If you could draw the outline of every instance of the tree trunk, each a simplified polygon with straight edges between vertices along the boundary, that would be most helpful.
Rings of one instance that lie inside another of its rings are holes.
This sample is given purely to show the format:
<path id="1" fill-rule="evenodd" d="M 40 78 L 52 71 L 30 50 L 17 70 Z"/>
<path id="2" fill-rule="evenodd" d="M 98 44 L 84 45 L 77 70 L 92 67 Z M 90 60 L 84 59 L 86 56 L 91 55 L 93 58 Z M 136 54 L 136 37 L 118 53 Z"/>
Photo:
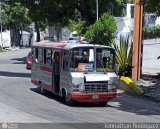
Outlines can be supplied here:
<path id="1" fill-rule="evenodd" d="M 35 22 L 35 27 L 37 34 L 37 42 L 41 41 L 40 40 L 40 32 L 38 22 Z"/>
<path id="2" fill-rule="evenodd" d="M 11 46 L 15 46 L 13 47 L 17 46 L 20 46 L 20 42 L 21 38 L 20 30 L 16 28 L 17 29 L 11 29 L 10 34 L 11 32 Z"/>
<path id="3" fill-rule="evenodd" d="M 56 33 L 57 37 L 57 40 L 58 42 L 62 40 L 62 32 L 61 34 L 62 29 L 60 25 L 56 25 L 55 29 L 57 34 Z"/>

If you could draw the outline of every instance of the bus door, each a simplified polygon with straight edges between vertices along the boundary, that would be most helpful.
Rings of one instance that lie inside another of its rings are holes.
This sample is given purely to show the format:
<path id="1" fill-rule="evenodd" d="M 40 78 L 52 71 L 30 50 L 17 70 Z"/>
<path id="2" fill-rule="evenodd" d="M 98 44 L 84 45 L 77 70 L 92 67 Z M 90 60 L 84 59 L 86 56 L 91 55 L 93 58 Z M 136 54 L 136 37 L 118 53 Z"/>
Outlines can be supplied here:
<path id="1" fill-rule="evenodd" d="M 61 62 L 61 55 L 60 51 L 56 50 L 54 51 L 53 52 L 53 58 L 52 56 L 53 63 L 53 67 L 52 80 L 52 84 L 53 92 L 57 94 L 59 94 L 60 84 L 60 73 L 61 69 L 60 71 L 61 65 L 60 66 Z"/>

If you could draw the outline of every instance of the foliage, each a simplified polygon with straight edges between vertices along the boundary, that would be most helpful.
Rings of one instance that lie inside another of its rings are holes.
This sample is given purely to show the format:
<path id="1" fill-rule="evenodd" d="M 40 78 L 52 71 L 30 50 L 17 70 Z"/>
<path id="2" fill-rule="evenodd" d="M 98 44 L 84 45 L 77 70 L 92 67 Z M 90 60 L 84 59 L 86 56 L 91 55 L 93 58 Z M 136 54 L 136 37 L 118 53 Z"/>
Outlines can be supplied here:
<path id="1" fill-rule="evenodd" d="M 18 28 L 24 24 L 29 24 L 31 23 L 31 19 L 28 16 L 28 9 L 23 6 L 22 4 L 18 3 L 7 4 L 3 3 L 2 6 L 2 10 L 4 10 L 2 15 L 4 16 L 2 17 L 3 23 L 3 29 L 6 30 L 4 29 Z"/>
<path id="2" fill-rule="evenodd" d="M 160 25 L 156 26 L 148 26 L 144 28 L 144 39 L 149 39 L 160 38 Z"/>
<path id="3" fill-rule="evenodd" d="M 5 30 L 6 29 L 15 28 L 19 27 L 23 24 L 29 24 L 32 22 L 36 22 L 37 26 L 36 31 L 42 30 L 48 26 L 53 26 L 58 24 L 58 26 L 68 26 L 69 23 L 70 25 L 70 20 L 77 22 L 78 21 L 84 21 L 84 22 L 83 26 L 80 22 L 78 29 L 82 26 L 82 30 L 78 33 L 85 33 L 88 27 L 96 21 L 96 1 L 90 0 L 14 0 L 10 0 L 8 4 L 7 2 L 3 9 L 4 11 L 4 17 L 3 21 Z M 118 16 L 121 14 L 122 6 L 123 8 L 122 4 L 118 3 L 118 0 L 100 0 L 98 1 L 99 7 L 99 17 L 105 12 L 109 12 L 113 15 Z"/>
<path id="4" fill-rule="evenodd" d="M 89 27 L 85 35 L 86 39 L 91 43 L 97 44 L 106 45 L 110 46 L 113 41 L 114 37 L 115 39 L 114 33 L 116 30 L 116 23 L 113 17 L 108 14 L 109 13 L 104 13 L 100 19 L 94 24 Z"/>
<path id="5" fill-rule="evenodd" d="M 78 13 L 78 17 L 81 21 L 85 21 L 85 24 L 84 24 L 82 33 L 85 33 L 90 25 L 94 24 L 95 23 L 97 18 L 96 19 L 97 14 L 96 7 L 96 0 L 75 0 L 76 2 L 76 9 Z M 98 3 L 98 15 L 100 18 L 102 14 L 107 12 L 111 15 L 116 16 L 122 16 L 123 14 L 124 7 L 122 3 L 120 2 L 119 4 L 119 0 L 99 0 Z M 76 16 L 75 18 L 77 18 Z"/>
<path id="6" fill-rule="evenodd" d="M 120 40 L 118 44 L 116 43 L 114 43 L 114 47 L 116 52 L 117 63 L 118 67 L 118 74 L 122 76 L 131 76 L 132 70 L 132 45 L 133 44 L 129 45 L 130 41 L 129 43 L 129 36 L 126 40 L 124 37 L 120 37 Z"/>
<path id="7" fill-rule="evenodd" d="M 84 21 L 85 21 L 86 25 L 83 27 L 86 27 L 92 24 L 96 21 L 96 1 L 90 0 L 45 0 L 47 1 L 41 0 L 15 0 L 19 2 L 20 2 L 24 5 L 29 9 L 29 15 L 33 21 L 41 21 L 47 19 L 49 25 L 51 26 L 57 24 L 57 23 L 61 25 L 61 26 L 65 26 L 69 24 L 70 19 L 73 20 L 81 19 L 79 20 Z M 122 4 L 120 4 L 119 5 L 118 0 L 100 0 L 98 1 L 99 9 L 99 16 L 105 12 L 110 12 L 110 14 L 112 14 L 116 16 L 119 16 L 122 9 Z"/>
<path id="8" fill-rule="evenodd" d="M 83 33 L 84 28 L 85 24 L 85 21 L 78 20 L 76 21 L 70 20 L 68 27 L 67 27 L 71 32 L 76 31 L 77 31 L 78 35 L 82 35 Z"/>
<path id="9" fill-rule="evenodd" d="M 154 13 L 158 16 L 160 16 L 160 10 L 159 5 L 160 7 L 160 1 L 158 0 L 142 0 L 140 1 L 144 4 L 145 8 L 145 11 L 149 13 Z"/>

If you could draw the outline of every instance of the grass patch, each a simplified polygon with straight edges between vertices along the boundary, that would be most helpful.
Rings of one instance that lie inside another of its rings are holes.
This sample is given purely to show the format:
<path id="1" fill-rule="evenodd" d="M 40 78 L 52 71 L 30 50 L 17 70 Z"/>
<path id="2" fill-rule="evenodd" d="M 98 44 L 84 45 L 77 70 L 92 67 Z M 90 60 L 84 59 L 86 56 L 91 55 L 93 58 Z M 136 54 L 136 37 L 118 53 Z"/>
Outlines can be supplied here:
<path id="1" fill-rule="evenodd" d="M 1 49 L 0 47 L 0 52 L 5 52 L 7 50 L 5 49 Z"/>

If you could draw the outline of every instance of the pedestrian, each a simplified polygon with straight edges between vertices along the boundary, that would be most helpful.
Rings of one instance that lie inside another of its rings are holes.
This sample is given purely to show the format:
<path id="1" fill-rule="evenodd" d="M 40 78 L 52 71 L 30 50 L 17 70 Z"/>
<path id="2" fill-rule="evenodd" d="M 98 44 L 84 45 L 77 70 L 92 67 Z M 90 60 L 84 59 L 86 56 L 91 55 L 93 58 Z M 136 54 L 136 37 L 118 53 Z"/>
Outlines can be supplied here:
<path id="1" fill-rule="evenodd" d="M 60 73 L 60 64 L 59 53 L 57 52 L 54 53 L 53 66 L 53 68 L 54 72 L 53 70 L 54 76 L 54 89 L 55 93 L 59 93 L 59 87 Z"/>

